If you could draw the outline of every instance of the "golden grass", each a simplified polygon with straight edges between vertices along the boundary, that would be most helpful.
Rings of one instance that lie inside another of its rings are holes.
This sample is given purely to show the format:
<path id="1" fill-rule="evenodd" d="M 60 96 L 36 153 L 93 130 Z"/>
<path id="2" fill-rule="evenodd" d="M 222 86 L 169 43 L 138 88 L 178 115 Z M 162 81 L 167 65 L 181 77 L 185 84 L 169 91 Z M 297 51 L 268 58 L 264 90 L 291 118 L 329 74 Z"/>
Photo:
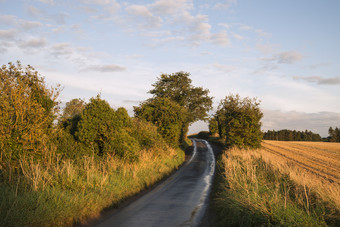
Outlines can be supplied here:
<path id="1" fill-rule="evenodd" d="M 262 148 L 256 152 L 258 156 L 260 156 L 267 162 L 271 164 L 280 170 L 280 172 L 288 174 L 296 183 L 303 186 L 307 186 L 321 196 L 322 199 L 326 201 L 332 201 L 336 206 L 339 212 L 340 210 L 340 143 L 310 142 L 299 142 L 277 141 L 268 141 L 266 140 L 262 142 Z"/>
<path id="2" fill-rule="evenodd" d="M 0 199 L 0 226 L 46 226 L 71 225 L 75 222 L 84 222 L 88 218 L 97 217 L 103 208 L 119 204 L 119 202 L 137 193 L 153 184 L 172 172 L 175 169 L 184 161 L 184 153 L 181 149 L 176 150 L 169 147 L 167 150 L 155 149 L 151 151 L 141 151 L 139 161 L 131 163 L 123 161 L 114 156 L 109 156 L 102 158 L 88 156 L 75 160 L 58 158 L 58 156 L 52 157 L 53 161 L 49 162 L 35 162 L 31 159 L 24 159 L 20 160 L 20 168 L 23 175 L 19 176 L 13 174 L 6 179 L 11 179 L 13 187 L 4 184 L 0 185 L 0 191 L 4 197 Z M 12 209 L 4 209 L 4 206 Z"/>
<path id="3" fill-rule="evenodd" d="M 293 226 L 340 226 L 340 185 L 335 180 L 338 175 L 335 171 L 338 167 L 336 163 L 340 160 L 337 158 L 339 145 L 335 144 L 287 142 L 263 141 L 261 149 L 246 149 L 232 148 L 227 150 L 222 154 L 221 159 L 218 163 L 218 183 L 214 198 L 218 226 L 262 226 L 266 225 Z M 308 150 L 315 152 L 309 155 Z M 329 171 L 326 167 L 334 167 Z"/>

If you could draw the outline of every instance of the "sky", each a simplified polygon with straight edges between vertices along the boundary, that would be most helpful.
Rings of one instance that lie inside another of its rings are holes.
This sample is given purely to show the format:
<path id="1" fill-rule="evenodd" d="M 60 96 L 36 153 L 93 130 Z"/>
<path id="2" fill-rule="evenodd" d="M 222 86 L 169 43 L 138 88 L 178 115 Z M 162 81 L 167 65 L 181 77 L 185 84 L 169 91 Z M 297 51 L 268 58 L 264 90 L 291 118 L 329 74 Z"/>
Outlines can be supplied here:
<path id="1" fill-rule="evenodd" d="M 59 99 L 64 103 L 74 98 L 81 98 L 87 101 L 98 94 L 115 108 L 123 106 L 133 115 L 132 107 L 151 97 L 147 92 L 152 89 L 152 85 L 162 73 L 168 74 L 182 71 L 189 72 L 194 86 L 199 86 L 210 90 L 210 95 L 214 97 L 214 110 L 216 110 L 220 101 L 228 95 L 237 93 L 242 97 L 256 97 L 260 100 L 263 113 L 262 130 L 279 129 L 311 130 L 324 136 L 328 136 L 328 128 L 340 125 L 340 1 L 336 0 L 220 0 L 193 1 L 189 0 L 145 0 L 133 1 L 103 0 L 0 0 L 0 65 L 20 60 L 23 65 L 32 65 L 45 79 L 49 86 L 62 85 L 63 89 Z M 208 129 L 203 121 L 191 125 L 189 133 Z"/>

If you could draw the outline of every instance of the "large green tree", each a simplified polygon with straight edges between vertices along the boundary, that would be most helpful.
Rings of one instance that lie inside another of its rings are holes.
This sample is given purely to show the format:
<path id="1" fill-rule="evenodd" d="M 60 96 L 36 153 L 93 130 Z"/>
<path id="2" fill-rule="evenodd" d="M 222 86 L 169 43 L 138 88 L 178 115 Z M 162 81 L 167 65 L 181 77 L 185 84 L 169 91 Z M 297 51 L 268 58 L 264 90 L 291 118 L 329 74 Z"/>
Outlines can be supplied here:
<path id="1" fill-rule="evenodd" d="M 150 122 L 157 126 L 158 131 L 169 144 L 176 146 L 179 144 L 181 136 L 183 123 L 187 121 L 188 114 L 186 109 L 168 98 L 163 98 L 157 97 L 148 100 L 144 102 L 138 107 L 134 107 L 135 116 Z"/>
<path id="2" fill-rule="evenodd" d="M 256 98 L 251 99 L 247 97 L 242 99 L 238 94 L 236 95 L 230 95 L 228 96 L 220 102 L 216 115 L 218 123 L 220 137 L 225 139 L 226 145 L 229 147 L 233 146 L 244 147 L 250 147 L 255 148 L 260 146 L 262 138 L 261 125 L 261 118 L 264 116 L 259 107 L 260 103 Z"/>
<path id="3" fill-rule="evenodd" d="M 209 90 L 201 87 L 196 87 L 192 85 L 192 80 L 188 77 L 190 77 L 190 73 L 184 72 L 178 72 L 171 74 L 162 74 L 158 79 L 152 86 L 155 87 L 148 92 L 153 95 L 153 98 L 167 98 L 175 102 L 186 109 L 188 113 L 188 115 L 181 128 L 182 141 L 188 130 L 189 125 L 194 122 L 200 120 L 206 120 L 209 112 L 212 108 L 212 100 L 213 98 L 209 96 Z"/>
<path id="4" fill-rule="evenodd" d="M 9 62 L 8 66 L 4 65 L 0 68 L 0 142 L 1 156 L 13 160 L 17 160 L 23 155 L 32 155 L 38 159 L 45 155 L 48 149 L 52 136 L 55 132 L 53 123 L 56 118 L 58 110 L 57 99 L 60 91 L 59 87 L 53 88 L 48 88 L 44 80 L 33 67 L 29 66 L 24 68 L 18 61 L 16 65 Z"/>

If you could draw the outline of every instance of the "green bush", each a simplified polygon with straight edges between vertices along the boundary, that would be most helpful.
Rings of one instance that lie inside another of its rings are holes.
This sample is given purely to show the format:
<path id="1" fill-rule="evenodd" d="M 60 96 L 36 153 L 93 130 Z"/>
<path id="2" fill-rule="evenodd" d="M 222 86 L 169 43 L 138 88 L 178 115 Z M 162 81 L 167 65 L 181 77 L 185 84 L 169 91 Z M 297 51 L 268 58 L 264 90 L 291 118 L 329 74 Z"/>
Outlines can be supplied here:
<path id="1" fill-rule="evenodd" d="M 256 98 L 251 99 L 247 97 L 242 99 L 238 94 L 236 95 L 231 95 L 222 100 L 221 101 L 215 116 L 217 120 L 218 124 L 218 129 L 220 137 L 224 139 L 227 147 L 237 146 L 238 147 L 247 147 L 256 148 L 261 146 L 262 137 L 261 126 L 261 121 L 263 114 L 259 107 L 260 102 L 257 101 Z"/>
<path id="2" fill-rule="evenodd" d="M 182 127 L 186 120 L 187 112 L 185 108 L 167 98 L 154 98 L 146 101 L 139 106 L 134 108 L 135 116 L 139 118 L 144 119 L 156 125 L 158 129 L 158 131 L 169 144 L 173 146 L 178 146 L 180 142 L 180 138 L 182 131 Z"/>

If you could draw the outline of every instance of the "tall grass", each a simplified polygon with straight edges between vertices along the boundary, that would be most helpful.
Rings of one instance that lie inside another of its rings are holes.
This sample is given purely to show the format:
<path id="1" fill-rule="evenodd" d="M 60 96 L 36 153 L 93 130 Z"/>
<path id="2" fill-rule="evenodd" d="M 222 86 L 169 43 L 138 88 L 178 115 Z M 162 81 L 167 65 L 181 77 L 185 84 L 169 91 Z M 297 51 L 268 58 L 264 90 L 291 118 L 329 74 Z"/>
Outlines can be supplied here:
<path id="1" fill-rule="evenodd" d="M 153 148 L 153 150 L 147 150 L 140 151 L 140 158 L 138 162 L 125 162 L 113 156 L 100 157 L 96 156 L 86 156 L 76 159 L 65 159 L 52 152 L 48 160 L 43 162 L 37 162 L 32 159 L 21 159 L 19 169 L 9 172 L 0 169 L 2 180 L 0 186 L 0 226 L 65 226 L 75 223 L 83 223 L 86 219 L 98 216 L 103 208 L 118 204 L 127 197 L 137 193 L 158 181 L 178 167 L 184 160 L 184 153 L 181 149 L 176 150 L 171 148 L 164 150 Z"/>
<path id="2" fill-rule="evenodd" d="M 221 226 L 240 225 L 244 226 L 265 225 L 296 226 L 339 226 L 340 221 L 338 201 L 339 197 L 339 185 L 325 182 L 323 178 L 312 177 L 308 172 L 293 165 L 285 160 L 281 161 L 262 150 L 246 150 L 233 148 L 225 152 L 218 163 L 218 171 L 220 175 L 218 177 L 214 195 L 214 202 L 218 218 L 218 224 Z"/>

